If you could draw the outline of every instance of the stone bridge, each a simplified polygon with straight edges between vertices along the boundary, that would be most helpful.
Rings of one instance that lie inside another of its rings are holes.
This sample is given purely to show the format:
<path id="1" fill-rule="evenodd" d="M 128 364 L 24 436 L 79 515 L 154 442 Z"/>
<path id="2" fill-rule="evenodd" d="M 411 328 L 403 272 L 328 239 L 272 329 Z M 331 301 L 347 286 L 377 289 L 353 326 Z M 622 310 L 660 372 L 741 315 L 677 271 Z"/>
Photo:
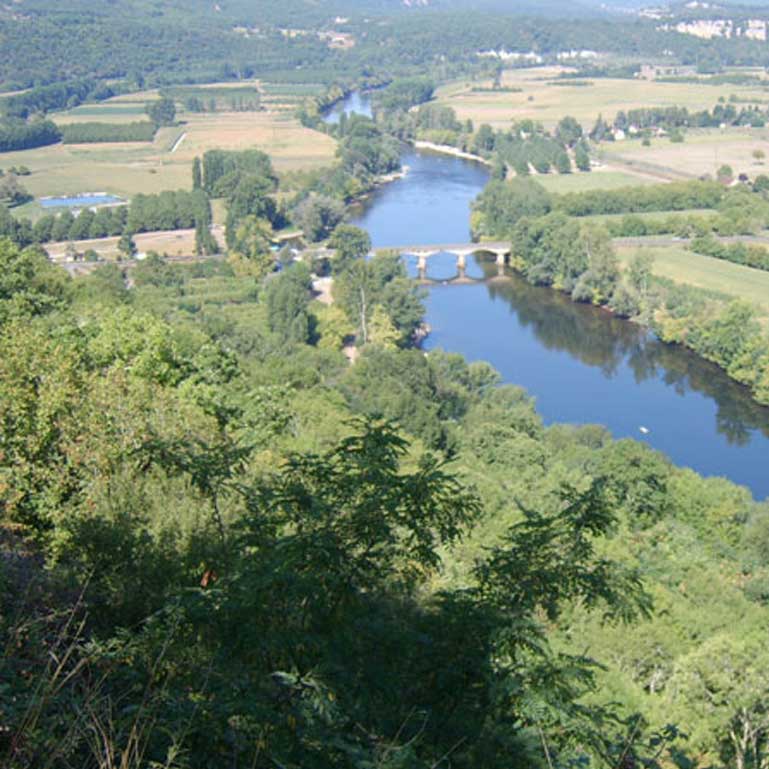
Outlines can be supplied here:
<path id="1" fill-rule="evenodd" d="M 403 256 L 417 257 L 420 279 L 426 279 L 428 259 L 441 254 L 451 254 L 456 257 L 457 269 L 460 278 L 464 277 L 468 257 L 478 254 L 490 254 L 494 256 L 501 275 L 510 256 L 511 248 L 510 243 L 500 242 L 480 242 L 482 243 L 439 244 L 404 246 L 397 246 L 375 249 L 376 252 L 396 251 Z"/>

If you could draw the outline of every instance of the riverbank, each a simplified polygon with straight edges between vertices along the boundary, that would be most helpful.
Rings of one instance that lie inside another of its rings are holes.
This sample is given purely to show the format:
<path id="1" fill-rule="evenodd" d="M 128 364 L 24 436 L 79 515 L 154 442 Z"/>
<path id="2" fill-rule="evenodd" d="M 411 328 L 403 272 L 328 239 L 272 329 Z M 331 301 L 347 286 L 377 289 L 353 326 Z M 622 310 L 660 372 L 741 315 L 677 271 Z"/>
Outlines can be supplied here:
<path id="1" fill-rule="evenodd" d="M 486 166 L 490 167 L 491 163 L 484 158 L 478 155 L 464 151 L 450 145 L 444 145 L 422 140 L 414 140 L 411 145 L 418 150 L 425 150 L 448 155 L 462 159 L 480 163 Z"/>
<path id="2" fill-rule="evenodd" d="M 349 201 L 347 205 L 353 208 L 356 206 L 362 206 L 376 191 L 385 186 L 394 182 L 402 180 L 406 178 L 410 170 L 409 165 L 403 165 L 400 170 L 388 174 L 384 174 L 376 177 L 368 188 Z"/>

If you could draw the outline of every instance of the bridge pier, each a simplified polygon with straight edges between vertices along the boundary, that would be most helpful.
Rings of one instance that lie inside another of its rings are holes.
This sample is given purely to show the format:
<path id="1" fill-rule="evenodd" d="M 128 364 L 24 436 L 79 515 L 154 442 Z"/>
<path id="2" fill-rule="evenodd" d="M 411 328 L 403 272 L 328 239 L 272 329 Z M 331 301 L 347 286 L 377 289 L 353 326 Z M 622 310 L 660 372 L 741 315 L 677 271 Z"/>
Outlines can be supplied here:
<path id="1" fill-rule="evenodd" d="M 420 280 L 425 280 L 427 272 L 427 256 L 424 254 L 420 254 L 418 257 L 418 274 Z"/>

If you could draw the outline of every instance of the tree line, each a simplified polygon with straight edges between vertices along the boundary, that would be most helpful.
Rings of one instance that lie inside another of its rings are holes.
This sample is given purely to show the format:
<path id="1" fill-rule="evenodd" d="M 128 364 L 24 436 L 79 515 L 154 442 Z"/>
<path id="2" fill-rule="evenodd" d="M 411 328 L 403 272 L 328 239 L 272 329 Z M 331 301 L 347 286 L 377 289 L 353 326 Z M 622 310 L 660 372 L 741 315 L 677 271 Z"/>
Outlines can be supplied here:
<path id="1" fill-rule="evenodd" d="M 727 193 L 723 185 L 715 181 L 692 180 L 694 181 L 620 188 L 616 190 L 594 190 L 564 194 L 554 197 L 553 206 L 569 215 L 578 217 L 602 214 L 611 214 L 676 211 L 717 208 Z"/>
<path id="2" fill-rule="evenodd" d="M 35 244 L 105 238 L 121 235 L 164 230 L 185 229 L 202 226 L 207 229 L 211 222 L 211 212 L 209 200 L 202 191 L 190 191 L 178 190 L 149 195 L 141 194 L 134 197 L 128 206 L 99 207 L 95 211 L 88 208 L 82 209 L 76 217 L 70 210 L 57 214 L 45 214 L 33 223 L 28 219 L 15 219 L 4 207 L 0 207 L 0 237 L 7 238 L 22 247 Z"/>
<path id="3" fill-rule="evenodd" d="M 627 111 L 619 111 L 611 124 L 617 129 L 626 130 L 632 126 L 637 129 L 660 128 L 678 128 L 685 127 L 702 128 L 726 126 L 747 126 L 760 129 L 766 125 L 766 113 L 757 106 L 749 106 L 738 109 L 734 104 L 717 104 L 713 109 L 691 112 L 685 107 L 670 106 L 665 107 L 634 109 Z M 592 132 L 597 135 L 597 129 Z"/>
<path id="4" fill-rule="evenodd" d="M 690 245 L 691 250 L 697 253 L 753 268 L 763 270 L 769 270 L 769 249 L 762 246 L 750 243 L 736 243 L 728 244 L 720 242 L 709 234 L 694 238 Z"/>
<path id="5" fill-rule="evenodd" d="M 34 120 L 29 122 L 19 119 L 2 119 L 0 123 L 0 152 L 9 152 L 29 149 L 58 143 L 61 139 L 61 131 L 51 120 Z"/>

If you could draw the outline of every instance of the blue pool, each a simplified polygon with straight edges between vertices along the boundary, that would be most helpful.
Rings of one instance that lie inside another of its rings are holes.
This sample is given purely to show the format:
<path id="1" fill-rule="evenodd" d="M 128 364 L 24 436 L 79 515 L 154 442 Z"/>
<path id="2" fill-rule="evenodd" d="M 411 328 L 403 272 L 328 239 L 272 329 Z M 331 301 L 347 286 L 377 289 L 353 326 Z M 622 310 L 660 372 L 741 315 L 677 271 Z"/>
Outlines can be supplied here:
<path id="1" fill-rule="evenodd" d="M 122 198 L 112 195 L 104 193 L 85 193 L 81 195 L 62 197 L 51 197 L 41 198 L 39 202 L 43 208 L 87 208 L 97 206 L 118 204 L 126 202 Z"/>

